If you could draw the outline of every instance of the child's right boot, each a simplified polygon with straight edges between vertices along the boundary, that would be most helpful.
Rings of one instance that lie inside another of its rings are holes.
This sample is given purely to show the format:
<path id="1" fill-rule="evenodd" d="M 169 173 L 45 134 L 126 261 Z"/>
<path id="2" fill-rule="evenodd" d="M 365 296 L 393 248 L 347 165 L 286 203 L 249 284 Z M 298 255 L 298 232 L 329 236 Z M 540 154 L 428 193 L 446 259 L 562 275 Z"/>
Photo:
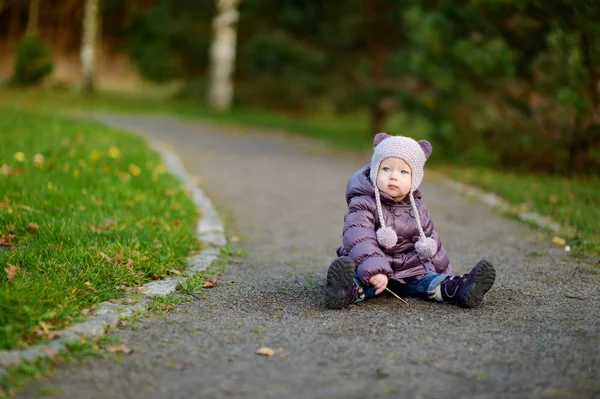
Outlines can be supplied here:
<path id="1" fill-rule="evenodd" d="M 459 276 L 453 276 L 448 278 L 440 283 L 441 295 L 442 302 L 452 303 L 471 308 L 479 306 L 482 302 L 484 296 L 489 290 L 495 282 L 496 273 L 492 264 L 485 260 L 480 260 L 470 273 Z"/>
<path id="2" fill-rule="evenodd" d="M 360 299 L 362 288 L 354 282 L 355 264 L 349 257 L 339 257 L 332 262 L 327 273 L 327 282 L 325 290 L 325 302 L 327 307 L 331 309 L 338 309 L 351 304 Z"/>

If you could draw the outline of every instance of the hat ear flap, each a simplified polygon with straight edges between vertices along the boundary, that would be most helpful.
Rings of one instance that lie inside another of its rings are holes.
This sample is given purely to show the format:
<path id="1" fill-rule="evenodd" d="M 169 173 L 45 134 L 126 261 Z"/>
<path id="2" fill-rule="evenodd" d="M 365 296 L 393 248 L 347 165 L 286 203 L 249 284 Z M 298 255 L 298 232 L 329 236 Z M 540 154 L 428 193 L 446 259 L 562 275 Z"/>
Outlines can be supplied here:
<path id="1" fill-rule="evenodd" d="M 374 136 L 373 144 L 373 148 L 374 148 L 380 143 L 387 138 L 390 137 L 387 133 L 381 132 Z"/>
<path id="2" fill-rule="evenodd" d="M 426 159 L 431 155 L 432 151 L 432 147 L 430 143 L 426 140 L 419 140 L 418 143 L 422 149 L 425 155 Z"/>

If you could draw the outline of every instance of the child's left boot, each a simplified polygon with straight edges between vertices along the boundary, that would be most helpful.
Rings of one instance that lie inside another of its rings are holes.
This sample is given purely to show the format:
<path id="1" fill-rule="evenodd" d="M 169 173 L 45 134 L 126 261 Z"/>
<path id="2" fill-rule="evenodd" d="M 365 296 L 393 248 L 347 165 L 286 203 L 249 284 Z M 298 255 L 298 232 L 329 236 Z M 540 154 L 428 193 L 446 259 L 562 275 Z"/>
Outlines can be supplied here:
<path id="1" fill-rule="evenodd" d="M 471 308 L 479 306 L 482 303 L 484 295 L 490 290 L 495 281 L 496 273 L 492 264 L 485 260 L 480 260 L 470 273 L 459 276 L 450 277 L 440 283 L 439 287 L 442 301 L 448 303 L 452 303 Z"/>
<path id="2" fill-rule="evenodd" d="M 326 306 L 331 309 L 338 309 L 351 304 L 360 300 L 362 289 L 354 280 L 355 266 L 354 262 L 348 257 L 339 257 L 334 260 L 329 267 L 327 275 L 327 282 L 324 294 Z"/>

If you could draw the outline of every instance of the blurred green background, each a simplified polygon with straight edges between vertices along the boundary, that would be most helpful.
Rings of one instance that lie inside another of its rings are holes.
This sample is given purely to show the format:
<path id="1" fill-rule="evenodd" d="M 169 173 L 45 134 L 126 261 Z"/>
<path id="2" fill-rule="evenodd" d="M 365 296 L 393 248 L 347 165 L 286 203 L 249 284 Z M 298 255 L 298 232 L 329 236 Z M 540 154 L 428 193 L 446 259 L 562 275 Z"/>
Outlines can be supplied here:
<path id="1" fill-rule="evenodd" d="M 129 111 L 163 111 L 208 119 L 283 129 L 322 138 L 348 147 L 368 149 L 373 135 L 380 131 L 429 139 L 435 152 L 429 163 L 443 165 L 449 175 L 498 193 L 517 205 L 526 204 L 584 232 L 589 237 L 598 235 L 600 149 L 600 0 L 358 0 L 332 1 L 279 0 L 0 0 L 0 77 L 4 82 L 0 102 L 51 108 L 99 107 Z M 219 21 L 223 22 L 228 8 L 236 13 L 230 25 L 235 33 L 232 103 L 216 111 L 206 102 L 211 85 L 211 48 Z M 94 72 L 90 77 L 82 73 L 81 54 L 85 38 L 86 6 L 97 2 Z M 581 242 L 578 235 L 568 238 Z"/>
<path id="2" fill-rule="evenodd" d="M 600 72 L 600 1 L 479 0 L 459 1 L 347 0 L 343 2 L 292 0 L 242 0 L 239 6 L 234 82 L 234 106 L 269 109 L 297 114 L 326 113 L 341 117 L 363 113 L 365 137 L 385 129 L 394 118 L 402 117 L 394 132 L 400 134 L 418 125 L 420 134 L 433 141 L 437 159 L 522 170 L 570 174 L 591 174 L 600 171 L 600 125 L 598 84 Z M 204 103 L 209 79 L 209 51 L 218 1 L 203 0 L 103 0 L 99 2 L 96 79 L 98 88 L 134 91 L 150 87 L 149 82 L 162 83 L 163 92 L 177 98 Z M 23 40 L 26 29 L 37 34 L 48 53 L 54 68 L 44 83 L 67 89 L 81 83 L 79 61 L 85 0 L 4 0 L 0 2 L 1 72 L 6 80 L 15 76 L 14 56 L 17 51 L 35 53 L 34 43 Z M 31 7 L 38 7 L 36 27 L 31 28 Z M 25 84 L 36 83 L 29 77 L 16 77 Z"/>

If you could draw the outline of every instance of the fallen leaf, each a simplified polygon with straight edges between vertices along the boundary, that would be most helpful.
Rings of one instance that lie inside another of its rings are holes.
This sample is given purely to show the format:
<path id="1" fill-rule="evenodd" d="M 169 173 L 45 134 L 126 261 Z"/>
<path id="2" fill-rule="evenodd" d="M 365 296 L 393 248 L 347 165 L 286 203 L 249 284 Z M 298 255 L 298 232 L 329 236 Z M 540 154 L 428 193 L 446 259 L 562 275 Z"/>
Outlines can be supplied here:
<path id="1" fill-rule="evenodd" d="M 215 286 L 216 284 L 216 282 L 211 282 L 213 281 L 206 280 L 203 284 L 202 288 L 211 288 Z"/>
<path id="2" fill-rule="evenodd" d="M 7 234 L 9 235 L 0 235 L 0 246 L 9 247 L 13 246 L 12 245 L 12 241 L 15 237 L 15 235 L 11 234 Z"/>
<path id="3" fill-rule="evenodd" d="M 128 259 L 127 264 L 127 268 L 129 271 L 133 271 L 133 264 L 134 264 L 132 259 Z"/>
<path id="4" fill-rule="evenodd" d="M 14 159 L 20 162 L 23 162 L 25 159 L 25 154 L 22 152 L 16 152 L 14 155 Z"/>
<path id="5" fill-rule="evenodd" d="M 113 353 L 123 353 L 128 354 L 132 352 L 132 350 L 123 343 L 122 343 L 118 345 L 108 345 L 106 349 L 108 352 Z"/>
<path id="6" fill-rule="evenodd" d="M 122 254 L 121 252 L 117 252 L 115 256 L 112 260 L 112 263 L 121 263 L 122 259 Z"/>
<path id="7" fill-rule="evenodd" d="M 137 166 L 133 164 L 130 164 L 128 168 L 129 173 L 133 176 L 139 176 L 141 173 L 141 169 Z"/>
<path id="8" fill-rule="evenodd" d="M 103 252 L 99 252 L 98 255 L 104 260 L 110 262 L 112 262 L 112 260 L 108 255 Z"/>
<path id="9" fill-rule="evenodd" d="M 32 232 L 34 233 L 38 231 L 39 229 L 39 227 L 37 223 L 32 222 L 28 224 L 28 229 Z"/>
<path id="10" fill-rule="evenodd" d="M 102 157 L 102 153 L 99 151 L 94 149 L 90 154 L 90 158 L 93 160 L 98 160 Z"/>
<path id="11" fill-rule="evenodd" d="M 271 348 L 267 347 L 260 347 L 256 352 L 256 354 L 263 356 L 271 356 L 275 355 L 276 351 Z"/>
<path id="12" fill-rule="evenodd" d="M 36 153 L 33 158 L 33 161 L 35 166 L 39 167 L 43 166 L 44 162 L 44 156 L 40 153 Z"/>
<path id="13" fill-rule="evenodd" d="M 38 323 L 39 327 L 32 329 L 32 332 L 39 336 L 43 338 L 52 340 L 60 337 L 64 336 L 64 332 L 59 331 L 46 322 L 41 321 Z"/>
<path id="14" fill-rule="evenodd" d="M 566 244 L 566 240 L 562 238 L 555 236 L 552 240 L 552 242 L 558 246 L 565 246 Z"/>
<path id="15" fill-rule="evenodd" d="M 7 164 L 3 164 L 1 168 L 0 169 L 0 173 L 2 173 L 4 175 L 8 175 L 12 173 L 12 168 L 10 168 Z"/>
<path id="16" fill-rule="evenodd" d="M 181 271 L 180 271 L 176 269 L 169 269 L 168 272 L 172 274 L 179 275 L 181 275 Z"/>
<path id="17" fill-rule="evenodd" d="M 7 275 L 7 279 L 9 282 L 13 280 L 16 274 L 19 269 L 17 266 L 10 264 L 8 264 L 9 268 L 3 268 Z"/>
<path id="18" fill-rule="evenodd" d="M 109 157 L 115 159 L 119 157 L 120 155 L 120 150 L 116 147 L 113 146 L 109 148 L 108 153 Z"/>
<path id="19" fill-rule="evenodd" d="M 157 274 L 153 274 L 151 277 L 152 280 L 157 280 L 162 279 L 165 277 Z"/>

